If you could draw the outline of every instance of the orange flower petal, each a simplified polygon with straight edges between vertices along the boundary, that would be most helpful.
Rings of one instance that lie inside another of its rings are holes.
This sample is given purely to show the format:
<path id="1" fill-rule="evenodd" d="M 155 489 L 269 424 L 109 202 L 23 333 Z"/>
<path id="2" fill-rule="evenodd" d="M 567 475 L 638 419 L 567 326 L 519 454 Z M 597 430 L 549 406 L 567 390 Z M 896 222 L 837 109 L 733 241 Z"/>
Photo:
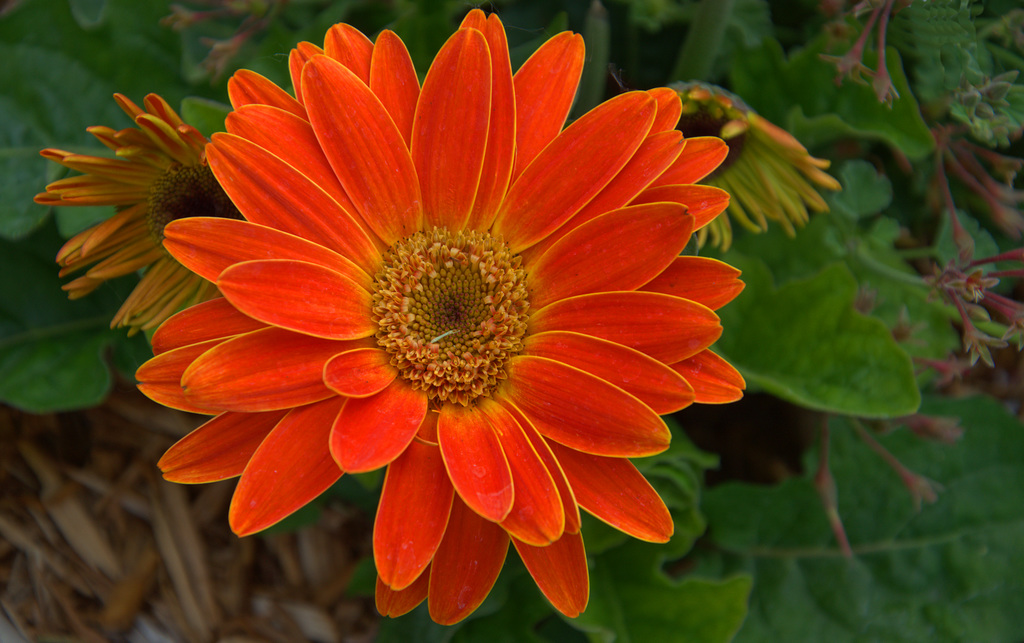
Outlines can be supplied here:
<path id="1" fill-rule="evenodd" d="M 136 125 L 162 152 L 176 161 L 184 165 L 194 164 L 200 160 L 196 148 L 185 141 L 182 136 L 171 124 L 154 115 L 144 114 L 135 118 Z"/>
<path id="2" fill-rule="evenodd" d="M 391 384 L 399 373 L 390 363 L 390 357 L 386 352 L 377 348 L 360 348 L 336 355 L 325 365 L 323 377 L 324 383 L 337 393 L 346 397 L 362 398 L 377 394 Z"/>
<path id="3" fill-rule="evenodd" d="M 176 259 L 190 270 L 214 283 L 224 270 L 235 264 L 259 260 L 290 260 L 315 263 L 342 275 L 367 290 L 373 285 L 370 276 L 350 260 L 325 247 L 279 230 L 240 220 L 208 217 L 190 217 L 170 222 L 164 229 L 164 246 Z"/>
<path id="4" fill-rule="evenodd" d="M 584 611 L 589 600 L 589 575 L 584 545 L 581 534 L 564 534 L 558 541 L 546 546 L 537 547 L 512 539 L 513 543 L 521 559 L 541 591 L 557 610 L 570 618 L 574 618 Z"/>
<path id="5" fill-rule="evenodd" d="M 368 398 L 354 398 L 349 400 L 344 410 L 339 416 L 330 435 L 330 451 L 337 463 L 346 471 L 355 473 L 375 470 L 392 462 L 409 446 L 425 417 L 427 410 L 427 398 L 422 392 L 414 391 L 404 380 L 396 380 L 381 392 Z"/>
<path id="6" fill-rule="evenodd" d="M 514 88 L 505 29 L 496 13 L 485 17 L 481 10 L 473 10 L 464 19 L 462 26 L 480 30 L 486 38 L 491 59 L 492 72 L 490 118 L 483 166 L 476 195 L 467 225 L 468 229 L 485 230 L 489 228 L 509 185 L 515 156 L 516 124 Z"/>
<path id="7" fill-rule="evenodd" d="M 695 137 L 686 139 L 686 145 L 683 151 L 672 166 L 654 182 L 653 186 L 681 184 L 693 184 L 705 178 L 719 166 L 728 154 L 728 145 L 718 137 Z"/>
<path id="8" fill-rule="evenodd" d="M 315 404 L 294 409 L 285 416 L 270 433 L 256 451 L 242 474 L 231 501 L 229 512 L 229 522 L 233 531 L 241 537 L 263 530 L 278 522 L 314 499 L 338 480 L 342 473 L 325 448 L 332 424 L 346 402 L 343 398 L 335 397 Z"/>
<path id="9" fill-rule="evenodd" d="M 526 339 L 524 353 L 561 362 L 592 374 L 636 397 L 659 415 L 675 412 L 690 405 L 694 400 L 694 390 L 683 377 L 664 364 L 634 349 L 602 339 L 572 332 L 550 331 L 531 335 Z"/>
<path id="10" fill-rule="evenodd" d="M 648 90 L 648 93 L 657 100 L 658 109 L 655 121 L 652 127 L 652 132 L 661 132 L 675 128 L 681 115 L 682 109 L 682 102 L 680 96 L 675 90 L 665 87 Z"/>
<path id="11" fill-rule="evenodd" d="M 369 86 L 387 110 L 407 145 L 411 142 L 412 125 L 420 90 L 419 81 L 411 58 L 403 42 L 393 31 L 385 30 L 377 38 L 372 54 L 369 79 Z"/>
<path id="12" fill-rule="evenodd" d="M 491 63 L 487 43 L 482 33 L 474 29 L 460 29 L 450 37 L 437 55 L 426 76 L 419 99 L 413 126 L 411 153 L 421 185 L 424 211 L 427 225 L 457 230 L 462 229 L 472 207 L 480 180 L 489 126 L 491 91 Z"/>
<path id="13" fill-rule="evenodd" d="M 524 258 L 530 258 L 539 256 L 572 230 L 589 221 L 608 212 L 625 206 L 662 172 L 676 158 L 683 148 L 682 133 L 675 131 L 657 133 L 648 137 L 625 166 L 599 194 L 585 206 L 564 225 L 524 253 Z"/>
<path id="14" fill-rule="evenodd" d="M 655 101 L 645 92 L 630 92 L 618 96 L 598 106 L 573 123 L 548 145 L 512 184 L 494 223 L 494 233 L 503 237 L 513 251 L 518 252 L 538 242 L 562 225 L 606 186 L 632 157 L 648 133 L 656 110 Z"/>
<path id="15" fill-rule="evenodd" d="M 222 339 L 265 328 L 264 324 L 245 315 L 232 306 L 226 299 L 220 297 L 192 306 L 176 314 L 163 323 L 154 333 L 151 341 L 153 350 L 156 355 L 181 347 L 217 339 Z"/>
<path id="16" fill-rule="evenodd" d="M 505 531 L 495 524 L 479 516 L 456 497 L 453 502 L 451 514 L 445 536 L 432 562 L 430 571 L 428 605 L 431 618 L 439 624 L 448 625 L 458 622 L 474 611 L 483 602 L 498 577 L 507 553 L 509 538 Z"/>
<path id="17" fill-rule="evenodd" d="M 219 133 L 213 135 L 212 143 L 205 148 L 209 164 L 225 191 L 247 220 L 299 236 L 325 246 L 345 256 L 370 273 L 375 272 L 380 259 L 379 251 L 357 222 L 337 201 L 310 179 L 288 164 L 256 145 L 238 136 Z"/>
<path id="18" fill-rule="evenodd" d="M 378 575 L 375 591 L 375 599 L 377 610 L 381 615 L 394 618 L 404 615 L 419 605 L 428 596 L 429 580 L 429 572 L 425 571 L 410 585 L 403 590 L 397 591 L 389 588 Z"/>
<path id="19" fill-rule="evenodd" d="M 556 443 L 551 443 L 551 447 L 562 466 L 573 489 L 580 506 L 599 519 L 633 537 L 650 542 L 667 542 L 674 531 L 672 518 L 665 504 L 650 484 L 629 460 L 621 458 L 609 458 L 592 455 L 566 448 Z"/>
<path id="20" fill-rule="evenodd" d="M 710 346 L 721 334 L 722 330 L 718 316 L 705 306 L 683 299 L 659 293 L 635 292 L 610 292 L 584 295 L 561 300 L 534 313 L 531 317 L 532 332 L 537 333 L 553 330 L 571 331 L 605 339 L 634 348 L 668 364 L 683 360 Z"/>
<path id="21" fill-rule="evenodd" d="M 516 119 L 516 146 L 517 152 L 513 177 L 517 177 L 560 132 L 573 102 L 583 69 L 585 47 L 581 36 L 570 32 L 562 32 L 545 42 L 523 65 L 514 76 Z"/>
<path id="22" fill-rule="evenodd" d="M 477 405 L 477 410 L 486 416 L 499 440 L 507 459 L 512 476 L 514 497 L 511 510 L 500 524 L 513 537 L 536 546 L 547 545 L 561 537 L 565 527 L 565 513 L 555 481 L 527 434 L 535 428 L 522 426 L 509 412 L 492 400 L 486 399 Z"/>
<path id="23" fill-rule="evenodd" d="M 211 408 L 233 411 L 252 412 L 291 408 L 319 401 L 335 395 L 322 381 L 323 367 L 332 356 L 356 347 L 356 342 L 341 342 L 303 335 L 278 328 L 267 328 L 230 339 L 215 346 L 193 361 L 180 378 L 188 400 Z"/>
<path id="24" fill-rule="evenodd" d="M 581 525 L 580 513 L 571 488 L 559 463 L 553 454 L 548 443 L 523 414 L 511 404 L 507 404 L 502 407 L 513 416 L 522 428 L 556 484 L 564 511 L 565 517 L 564 533 L 578 533 Z"/>
<path id="25" fill-rule="evenodd" d="M 187 399 L 181 384 L 182 374 L 197 358 L 220 343 L 220 338 L 169 350 L 157 355 L 140 366 L 135 375 L 138 382 L 138 390 L 154 401 L 168 407 L 188 412 L 204 414 L 214 414 L 219 411 L 201 406 Z"/>
<path id="26" fill-rule="evenodd" d="M 404 139 L 384 106 L 367 85 L 341 64 L 327 57 L 318 57 L 311 60 L 303 70 L 304 96 L 311 123 L 337 176 L 362 217 L 387 246 L 421 229 L 422 201 L 415 167 Z"/>
<path id="27" fill-rule="evenodd" d="M 481 516 L 493 522 L 499 522 L 505 519 L 512 507 L 514 498 L 513 479 L 509 464 L 498 437 L 485 416 L 474 408 L 467 408 L 446 404 L 441 409 L 437 425 L 438 443 L 452 484 L 464 502 Z"/>
<path id="28" fill-rule="evenodd" d="M 373 539 L 374 560 L 379 578 L 393 590 L 402 590 L 418 579 L 432 559 L 445 533 L 454 494 L 439 449 L 435 446 L 414 440 L 405 451 L 388 466 L 374 526 Z"/>
<path id="29" fill-rule="evenodd" d="M 179 483 L 208 483 L 239 476 L 260 444 L 287 411 L 273 411 L 264 413 L 224 413 L 208 421 L 174 444 L 159 460 L 158 465 L 167 481 Z"/>
<path id="30" fill-rule="evenodd" d="M 633 290 L 649 281 L 669 266 L 685 247 L 693 229 L 693 220 L 679 204 L 661 203 L 623 208 L 607 213 L 574 229 L 528 267 L 531 287 L 531 307 L 541 308 L 559 299 L 592 292 Z"/>
<path id="31" fill-rule="evenodd" d="M 248 105 L 227 114 L 225 125 L 228 132 L 246 139 L 277 157 L 309 178 L 332 197 L 349 215 L 357 212 L 334 173 L 323 151 L 309 122 L 304 118 L 271 106 L 261 105 Z M 364 225 L 364 231 L 370 229 Z"/>
<path id="32" fill-rule="evenodd" d="M 289 71 L 292 82 L 298 101 L 304 105 L 306 102 L 302 92 L 302 72 L 306 63 L 314 57 L 325 53 L 321 47 L 308 42 L 299 42 L 296 47 L 292 49 L 289 55 Z"/>
<path id="33" fill-rule="evenodd" d="M 668 447 L 671 436 L 666 424 L 648 407 L 633 396 L 595 376 L 557 361 L 540 357 L 521 355 L 511 360 L 507 369 L 508 381 L 504 388 L 505 395 L 542 435 L 572 448 L 602 455 L 634 457 L 659 453 Z"/>
<path id="34" fill-rule="evenodd" d="M 710 350 L 705 350 L 689 358 L 672 365 L 673 369 L 684 377 L 693 386 L 697 403 L 714 404 L 728 403 L 741 399 L 745 385 L 745 381 L 741 374 L 729 363 Z"/>
<path id="35" fill-rule="evenodd" d="M 325 54 L 341 63 L 350 70 L 365 83 L 369 84 L 371 61 L 373 49 L 373 44 L 365 35 L 355 28 L 347 24 L 339 23 L 331 27 L 326 33 L 323 50 Z"/>
<path id="36" fill-rule="evenodd" d="M 228 80 L 227 87 L 230 102 L 235 109 L 251 104 L 259 104 L 277 107 L 293 114 L 300 118 L 306 118 L 305 109 L 298 101 L 274 83 L 256 72 L 245 69 L 240 69 Z"/>
<path id="37" fill-rule="evenodd" d="M 664 202 L 672 202 L 681 204 L 687 207 L 687 212 L 695 218 L 695 229 L 700 229 L 712 221 L 728 207 L 730 200 L 729 192 L 713 186 L 695 185 L 666 185 L 646 189 L 633 200 L 632 204 Z"/>
<path id="38" fill-rule="evenodd" d="M 643 286 L 642 290 L 667 294 L 697 302 L 713 310 L 717 310 L 734 299 L 743 289 L 745 285 L 739 278 L 741 271 L 723 262 L 712 258 L 693 256 L 682 256 L 675 259 L 671 265 L 654 279 Z"/>
<path id="39" fill-rule="evenodd" d="M 474 8 L 467 13 L 459 27 L 460 29 L 464 29 L 468 28 L 475 29 L 481 32 L 485 31 L 487 20 L 487 15 L 480 8 Z"/>
<path id="40" fill-rule="evenodd" d="M 290 260 L 266 260 L 234 264 L 222 272 L 217 284 L 223 295 L 238 309 L 248 315 L 265 323 L 301 333 L 329 339 L 356 339 L 373 335 L 377 329 L 369 314 L 372 304 L 371 294 L 348 278 L 329 268 L 316 264 Z"/>
<path id="41" fill-rule="evenodd" d="M 436 446 L 438 442 L 437 433 L 437 426 L 439 414 L 436 410 L 429 410 L 417 432 L 417 439 L 421 440 L 428 443 Z"/>

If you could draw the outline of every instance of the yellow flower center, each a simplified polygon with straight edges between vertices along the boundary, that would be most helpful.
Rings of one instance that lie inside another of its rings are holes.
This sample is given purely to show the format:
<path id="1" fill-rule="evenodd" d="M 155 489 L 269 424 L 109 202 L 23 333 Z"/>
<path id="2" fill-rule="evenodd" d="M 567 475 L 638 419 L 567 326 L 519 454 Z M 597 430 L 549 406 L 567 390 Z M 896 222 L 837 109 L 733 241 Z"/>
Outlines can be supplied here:
<path id="1" fill-rule="evenodd" d="M 173 220 L 190 217 L 201 216 L 241 219 L 241 215 L 219 184 L 207 164 L 187 166 L 174 164 L 149 187 L 147 220 L 151 233 L 158 243 L 163 242 L 163 228 Z"/>
<path id="2" fill-rule="evenodd" d="M 507 361 L 520 352 L 527 327 L 529 303 L 520 257 L 512 253 L 502 239 L 478 232 L 452 232 L 436 228 L 428 232 L 419 232 L 398 242 L 391 248 L 375 278 L 373 317 L 378 326 L 377 341 L 390 355 L 392 363 L 415 389 L 424 390 L 437 407 L 449 400 L 466 406 L 479 396 L 490 394 L 505 375 Z"/>

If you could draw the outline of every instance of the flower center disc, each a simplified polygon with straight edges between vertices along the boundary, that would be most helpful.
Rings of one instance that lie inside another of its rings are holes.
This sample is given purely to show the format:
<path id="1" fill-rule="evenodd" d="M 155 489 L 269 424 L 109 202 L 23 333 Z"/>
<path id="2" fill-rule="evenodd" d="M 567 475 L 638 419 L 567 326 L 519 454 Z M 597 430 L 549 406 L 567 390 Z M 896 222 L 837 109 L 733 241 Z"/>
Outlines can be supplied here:
<path id="1" fill-rule="evenodd" d="M 378 326 L 377 343 L 391 355 L 391 362 L 415 389 L 424 390 L 436 405 L 449 401 L 467 405 L 479 396 L 489 394 L 505 376 L 505 366 L 508 360 L 520 352 L 526 331 L 529 307 L 525 277 L 520 258 L 512 253 L 501 239 L 479 232 L 451 232 L 436 228 L 429 232 L 419 232 L 395 244 L 385 258 L 385 263 L 375 277 L 373 317 Z"/>
<path id="2" fill-rule="evenodd" d="M 242 219 L 241 215 L 219 184 L 208 166 L 204 165 L 185 166 L 175 163 L 151 185 L 148 200 L 148 214 L 147 219 L 151 233 L 158 242 L 163 242 L 163 228 L 172 221 L 183 218 L 201 216 Z"/>

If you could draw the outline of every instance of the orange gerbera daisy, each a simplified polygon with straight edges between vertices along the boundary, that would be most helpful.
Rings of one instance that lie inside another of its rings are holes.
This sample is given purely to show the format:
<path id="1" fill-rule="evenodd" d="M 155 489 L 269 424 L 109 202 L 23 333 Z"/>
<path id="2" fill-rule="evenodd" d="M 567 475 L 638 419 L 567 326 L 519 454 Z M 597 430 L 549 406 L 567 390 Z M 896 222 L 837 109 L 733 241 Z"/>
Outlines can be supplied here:
<path id="1" fill-rule="evenodd" d="M 204 149 L 208 139 L 183 120 L 162 98 L 152 93 L 145 98 L 145 112 L 120 93 L 114 99 L 139 127 L 116 131 L 108 127 L 91 127 L 88 131 L 115 153 L 116 158 L 82 155 L 58 149 L 44 149 L 40 155 L 85 175 L 64 178 L 48 185 L 45 192 L 34 197 L 38 204 L 57 206 L 115 205 L 118 213 L 104 222 L 80 233 L 66 243 L 57 255 L 61 278 L 95 263 L 85 274 L 62 286 L 72 300 L 85 297 L 106 281 L 147 268 L 146 273 L 112 320 L 111 327 L 128 326 L 130 335 L 141 329 L 154 328 L 183 307 L 217 296 L 216 286 L 183 267 L 162 248 L 163 228 L 169 221 L 190 216 L 214 216 L 240 218 L 237 210 L 227 197 L 206 165 Z"/>
<path id="2" fill-rule="evenodd" d="M 153 336 L 155 357 L 137 372 L 143 392 L 167 406 L 218 415 L 171 448 L 159 463 L 167 480 L 202 483 L 241 475 L 228 516 L 240 536 L 265 529 L 316 497 L 344 474 L 388 467 L 374 529 L 378 609 L 389 616 L 404 613 L 426 598 L 433 620 L 453 624 L 477 608 L 491 589 L 511 542 L 546 597 L 565 615 L 577 616 L 588 602 L 588 575 L 578 507 L 639 539 L 664 543 L 674 531 L 667 507 L 628 459 L 664 451 L 671 434 L 660 417 L 695 402 L 727 402 L 740 397 L 744 380 L 708 348 L 722 332 L 715 312 L 743 289 L 736 269 L 712 259 L 680 255 L 692 233 L 724 210 L 729 198 L 718 188 L 690 185 L 715 168 L 727 151 L 718 138 L 684 140 L 675 128 L 682 106 L 676 93 L 667 89 L 627 93 L 605 102 L 563 130 L 585 55 L 581 37 L 565 32 L 546 42 L 513 77 L 500 19 L 474 9 L 437 55 L 421 87 L 401 39 L 385 30 L 373 44 L 349 25 L 330 29 L 323 49 L 302 42 L 289 59 L 297 99 L 252 72 L 238 72 L 228 84 L 234 110 L 207 150 L 210 166 L 247 221 L 195 218 L 168 224 L 165 245 L 183 264 L 217 283 L 224 296 L 173 316 Z"/>

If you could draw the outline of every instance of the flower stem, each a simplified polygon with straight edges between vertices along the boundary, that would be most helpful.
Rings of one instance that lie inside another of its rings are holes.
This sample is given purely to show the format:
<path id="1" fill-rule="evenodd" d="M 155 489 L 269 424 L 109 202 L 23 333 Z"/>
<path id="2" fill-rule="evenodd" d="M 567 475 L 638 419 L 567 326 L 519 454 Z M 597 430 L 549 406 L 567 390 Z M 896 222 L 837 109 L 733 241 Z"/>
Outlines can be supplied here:
<path id="1" fill-rule="evenodd" d="M 712 64 L 717 56 L 724 33 L 734 4 L 734 0 L 701 0 L 687 34 L 685 41 L 669 80 L 708 80 Z"/>

